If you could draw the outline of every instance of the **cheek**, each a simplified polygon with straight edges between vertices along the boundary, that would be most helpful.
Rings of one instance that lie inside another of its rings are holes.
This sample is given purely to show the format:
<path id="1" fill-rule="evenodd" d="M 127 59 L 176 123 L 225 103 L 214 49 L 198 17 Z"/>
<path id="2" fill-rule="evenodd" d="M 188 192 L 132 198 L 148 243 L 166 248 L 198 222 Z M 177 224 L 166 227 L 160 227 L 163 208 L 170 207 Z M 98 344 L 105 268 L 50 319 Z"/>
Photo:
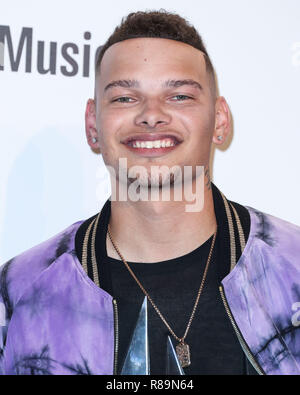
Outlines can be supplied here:
<path id="1" fill-rule="evenodd" d="M 121 133 L 124 128 L 127 130 L 131 119 L 132 124 L 132 118 L 130 118 L 130 114 L 127 114 L 123 111 L 114 111 L 105 109 L 100 112 L 98 120 L 98 129 L 101 133 L 101 130 L 105 136 L 105 140 L 108 139 L 111 141 L 115 140 L 116 141 L 120 141 L 120 137 Z"/>
<path id="2" fill-rule="evenodd" d="M 120 152 L 122 135 L 121 133 L 127 123 L 125 122 L 124 118 L 114 112 L 115 113 L 103 111 L 101 115 L 98 119 L 97 127 L 99 135 L 99 140 L 100 148 L 104 163 L 118 169 L 118 160 L 120 156 Z"/>
<path id="3" fill-rule="evenodd" d="M 215 120 L 214 117 L 214 112 L 209 108 L 194 108 L 182 114 L 182 123 L 185 127 L 189 134 L 189 138 L 194 140 L 197 139 L 211 139 L 214 131 Z"/>
<path id="4" fill-rule="evenodd" d="M 181 120 L 184 127 L 187 132 L 188 143 L 186 146 L 186 163 L 196 163 L 200 165 L 205 165 L 209 159 L 212 140 L 213 136 L 214 128 L 214 114 L 207 107 L 206 111 L 200 108 L 187 112 Z"/>
<path id="5" fill-rule="evenodd" d="M 119 117 L 109 115 L 104 113 L 98 118 L 97 127 L 99 135 L 99 141 L 102 146 L 103 144 L 103 149 L 105 148 L 106 150 L 111 148 L 111 146 L 114 146 L 116 142 L 117 138 L 118 130 L 120 129 L 122 122 L 121 122 Z"/>

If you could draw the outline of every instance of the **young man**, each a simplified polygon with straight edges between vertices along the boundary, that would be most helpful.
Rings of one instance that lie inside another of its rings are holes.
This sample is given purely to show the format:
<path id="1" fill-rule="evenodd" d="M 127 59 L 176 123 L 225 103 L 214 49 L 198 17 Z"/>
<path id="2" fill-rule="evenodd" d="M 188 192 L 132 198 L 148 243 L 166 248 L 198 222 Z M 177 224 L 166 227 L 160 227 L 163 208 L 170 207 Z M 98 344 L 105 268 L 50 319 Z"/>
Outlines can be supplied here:
<path id="1" fill-rule="evenodd" d="M 179 16 L 162 11 L 131 13 L 112 34 L 100 52 L 96 67 L 95 99 L 88 101 L 86 112 L 86 131 L 88 143 L 93 150 L 100 150 L 112 177 L 112 184 L 118 192 L 116 198 L 107 201 L 100 213 L 85 221 L 78 222 L 51 239 L 14 258 L 1 268 L 1 369 L 3 374 L 119 374 L 122 369 L 145 295 L 148 300 L 148 321 L 150 374 L 165 374 L 168 335 L 172 341 L 185 374 L 300 374 L 300 349 L 299 314 L 300 290 L 299 279 L 300 229 L 296 226 L 256 210 L 227 200 L 209 179 L 209 163 L 212 144 L 223 144 L 230 131 L 230 118 L 228 106 L 224 98 L 217 95 L 213 66 L 197 31 Z M 172 193 L 183 187 L 178 181 L 186 168 L 192 169 L 187 184 L 198 191 L 198 181 L 205 176 L 205 184 L 201 192 L 202 209 L 187 211 L 188 201 L 186 195 L 180 199 L 121 199 L 120 194 L 138 184 L 136 194 L 152 190 L 161 194 L 169 184 Z M 156 179 L 150 171 L 155 165 L 163 168 Z M 131 169 L 139 167 L 139 176 Z M 196 173 L 199 166 L 205 171 Z"/>

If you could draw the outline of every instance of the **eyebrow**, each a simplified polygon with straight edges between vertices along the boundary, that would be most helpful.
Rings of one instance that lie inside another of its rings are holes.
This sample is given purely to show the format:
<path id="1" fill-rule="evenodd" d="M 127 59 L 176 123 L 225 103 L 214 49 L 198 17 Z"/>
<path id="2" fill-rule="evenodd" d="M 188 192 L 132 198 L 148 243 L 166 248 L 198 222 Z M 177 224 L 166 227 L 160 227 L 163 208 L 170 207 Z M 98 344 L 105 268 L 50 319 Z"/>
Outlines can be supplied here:
<path id="1" fill-rule="evenodd" d="M 105 91 L 106 91 L 114 87 L 132 88 L 138 88 L 140 85 L 138 81 L 136 80 L 116 80 L 118 81 L 113 81 L 106 86 L 104 90 Z"/>
<path id="2" fill-rule="evenodd" d="M 203 89 L 200 83 L 191 79 L 186 79 L 182 80 L 170 80 L 166 81 L 163 85 L 165 87 L 173 87 L 175 88 L 180 87 L 186 85 L 193 86 L 201 90 Z"/>
<path id="3" fill-rule="evenodd" d="M 171 88 L 169 87 L 177 88 L 186 85 L 195 87 L 202 91 L 203 89 L 201 85 L 201 84 L 194 80 L 190 79 L 185 79 L 181 80 L 169 80 L 163 83 L 162 86 L 166 88 Z M 136 80 L 117 80 L 110 83 L 105 87 L 104 91 L 106 91 L 114 87 L 133 88 L 138 88 L 140 87 L 140 83 Z"/>

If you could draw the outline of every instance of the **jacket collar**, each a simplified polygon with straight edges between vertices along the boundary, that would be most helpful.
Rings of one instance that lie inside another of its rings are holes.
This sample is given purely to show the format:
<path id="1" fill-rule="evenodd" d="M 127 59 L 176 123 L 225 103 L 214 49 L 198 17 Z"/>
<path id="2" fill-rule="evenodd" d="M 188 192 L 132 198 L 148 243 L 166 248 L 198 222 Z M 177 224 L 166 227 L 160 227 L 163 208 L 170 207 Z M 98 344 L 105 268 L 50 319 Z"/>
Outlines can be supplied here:
<path id="1" fill-rule="evenodd" d="M 215 213 L 218 229 L 218 233 L 216 243 L 216 248 L 222 259 L 218 259 L 218 268 L 219 282 L 221 282 L 233 269 L 240 258 L 248 240 L 250 231 L 250 215 L 247 209 L 241 205 L 228 200 L 216 186 L 211 182 Z"/>

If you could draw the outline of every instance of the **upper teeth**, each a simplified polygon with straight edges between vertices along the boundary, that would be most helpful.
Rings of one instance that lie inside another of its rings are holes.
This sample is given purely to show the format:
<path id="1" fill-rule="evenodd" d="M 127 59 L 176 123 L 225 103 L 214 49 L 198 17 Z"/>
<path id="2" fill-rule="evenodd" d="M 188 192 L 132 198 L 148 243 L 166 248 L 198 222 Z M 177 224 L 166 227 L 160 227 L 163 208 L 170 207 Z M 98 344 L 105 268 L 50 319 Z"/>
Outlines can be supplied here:
<path id="1" fill-rule="evenodd" d="M 175 145 L 174 141 L 173 141 L 169 139 L 168 140 L 164 139 L 166 140 L 145 141 L 134 141 L 133 143 L 133 147 L 136 148 L 150 148 L 148 149 L 155 148 L 161 148 L 170 147 Z"/>

